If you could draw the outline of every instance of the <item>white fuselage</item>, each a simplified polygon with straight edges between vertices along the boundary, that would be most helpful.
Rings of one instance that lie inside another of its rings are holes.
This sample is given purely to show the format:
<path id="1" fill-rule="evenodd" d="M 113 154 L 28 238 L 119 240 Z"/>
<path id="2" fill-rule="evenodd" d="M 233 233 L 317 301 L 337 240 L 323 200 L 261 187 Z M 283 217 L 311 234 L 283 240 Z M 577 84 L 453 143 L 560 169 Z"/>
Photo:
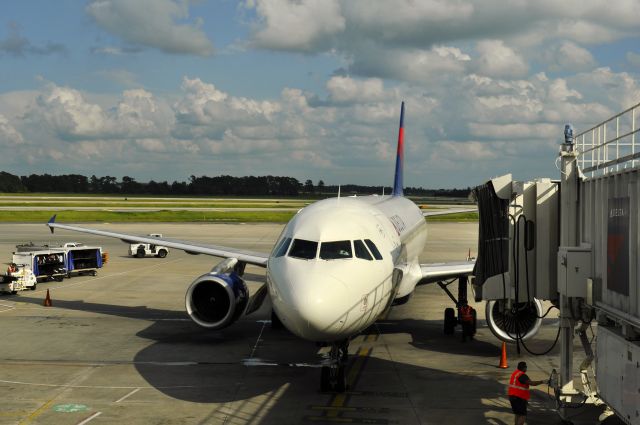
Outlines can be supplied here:
<path id="1" fill-rule="evenodd" d="M 314 341 L 328 342 L 346 339 L 371 325 L 395 298 L 400 298 L 411 293 L 420 277 L 418 258 L 426 241 L 426 223 L 420 209 L 411 201 L 399 195 L 332 198 L 317 202 L 303 209 L 287 224 L 277 242 L 267 264 L 267 283 L 275 312 L 286 327 L 299 337 Z"/>

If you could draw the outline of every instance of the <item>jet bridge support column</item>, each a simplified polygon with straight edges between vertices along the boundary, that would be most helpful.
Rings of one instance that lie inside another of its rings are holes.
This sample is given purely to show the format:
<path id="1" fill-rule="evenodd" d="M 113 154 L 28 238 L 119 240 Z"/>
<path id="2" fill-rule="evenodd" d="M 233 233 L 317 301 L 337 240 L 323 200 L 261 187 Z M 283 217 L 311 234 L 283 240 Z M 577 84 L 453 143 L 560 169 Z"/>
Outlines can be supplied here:
<path id="1" fill-rule="evenodd" d="M 561 159 L 561 190 L 560 219 L 560 247 L 577 247 L 578 223 L 578 186 L 579 180 L 577 162 L 577 154 L 573 142 L 573 132 L 569 124 L 565 128 L 565 142 L 561 147 L 560 155 Z M 576 324 L 571 315 L 568 295 L 559 290 L 560 325 L 561 329 L 560 334 L 560 365 L 559 382 L 561 389 L 561 394 L 569 397 L 576 393 L 573 384 L 573 343 L 574 335 L 573 330 Z"/>

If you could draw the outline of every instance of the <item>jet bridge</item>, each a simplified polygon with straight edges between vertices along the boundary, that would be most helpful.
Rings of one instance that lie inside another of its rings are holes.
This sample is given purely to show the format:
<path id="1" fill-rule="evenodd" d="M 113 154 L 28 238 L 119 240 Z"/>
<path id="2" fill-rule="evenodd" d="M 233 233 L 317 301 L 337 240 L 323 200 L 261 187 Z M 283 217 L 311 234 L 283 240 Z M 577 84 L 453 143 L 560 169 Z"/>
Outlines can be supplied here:
<path id="1" fill-rule="evenodd" d="M 559 180 L 540 179 L 528 182 L 513 181 L 510 175 L 494 179 L 474 189 L 480 217 L 479 247 L 475 275 L 476 297 L 487 300 L 487 319 L 490 327 L 502 339 L 526 346 L 525 341 L 543 314 L 535 299 L 550 300 L 560 311 L 559 343 L 560 347 L 560 372 L 552 376 L 559 414 L 564 418 L 570 417 L 572 408 L 587 403 L 605 403 L 627 424 L 640 425 L 640 154 L 638 120 L 640 109 L 639 104 L 575 136 L 570 125 L 565 126 L 565 139 L 556 163 L 560 171 Z M 587 358 L 574 370 L 573 336 L 579 336 Z M 586 336 L 586 330 L 597 323 L 595 351 Z M 579 392 L 574 386 L 574 374 L 582 380 Z M 595 371 L 595 381 L 590 377 Z"/>

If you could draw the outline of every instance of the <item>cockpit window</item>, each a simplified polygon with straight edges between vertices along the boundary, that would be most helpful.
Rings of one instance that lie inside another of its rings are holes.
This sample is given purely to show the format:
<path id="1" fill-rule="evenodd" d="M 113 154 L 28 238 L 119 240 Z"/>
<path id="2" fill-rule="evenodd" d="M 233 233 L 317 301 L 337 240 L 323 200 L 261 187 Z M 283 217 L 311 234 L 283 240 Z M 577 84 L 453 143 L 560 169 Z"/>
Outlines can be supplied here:
<path id="1" fill-rule="evenodd" d="M 326 260 L 352 258 L 352 254 L 351 241 L 345 240 L 347 241 L 342 241 L 322 242 L 320 249 L 320 258 Z"/>
<path id="2" fill-rule="evenodd" d="M 314 241 L 311 241 L 300 239 L 294 239 L 293 243 L 288 255 L 290 257 L 294 257 L 304 259 L 315 259 L 318 245 L 318 242 Z"/>
<path id="3" fill-rule="evenodd" d="M 371 261 L 373 260 L 373 258 L 365 246 L 362 240 L 354 240 L 354 246 L 355 254 L 357 258 L 363 259 Z"/>
<path id="4" fill-rule="evenodd" d="M 374 243 L 374 242 L 369 239 L 365 239 L 365 242 L 367 246 L 373 255 L 376 260 L 382 260 L 382 256 Z"/>
<path id="5" fill-rule="evenodd" d="M 274 257 L 280 257 L 285 255 L 291 243 L 291 238 L 286 237 L 288 238 L 283 239 L 275 251 Z"/>

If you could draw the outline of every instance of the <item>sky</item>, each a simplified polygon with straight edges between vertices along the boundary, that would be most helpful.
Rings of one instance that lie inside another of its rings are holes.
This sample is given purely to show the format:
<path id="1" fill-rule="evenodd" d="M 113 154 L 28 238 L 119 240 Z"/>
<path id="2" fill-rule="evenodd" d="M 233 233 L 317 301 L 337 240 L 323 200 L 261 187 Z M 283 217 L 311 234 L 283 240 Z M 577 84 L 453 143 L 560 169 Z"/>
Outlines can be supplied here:
<path id="1" fill-rule="evenodd" d="M 379 0 L 89 0 L 7 0 L 0 5 L 0 169 L 20 176 L 34 173 L 130 176 L 139 181 L 187 181 L 191 175 L 276 175 L 335 184 L 392 185 L 401 101 L 405 101 L 405 186 L 432 188 L 470 187 L 511 171 L 517 180 L 559 176 L 555 163 L 565 123 L 572 123 L 578 133 L 640 102 L 640 1 L 636 0 Z"/>

